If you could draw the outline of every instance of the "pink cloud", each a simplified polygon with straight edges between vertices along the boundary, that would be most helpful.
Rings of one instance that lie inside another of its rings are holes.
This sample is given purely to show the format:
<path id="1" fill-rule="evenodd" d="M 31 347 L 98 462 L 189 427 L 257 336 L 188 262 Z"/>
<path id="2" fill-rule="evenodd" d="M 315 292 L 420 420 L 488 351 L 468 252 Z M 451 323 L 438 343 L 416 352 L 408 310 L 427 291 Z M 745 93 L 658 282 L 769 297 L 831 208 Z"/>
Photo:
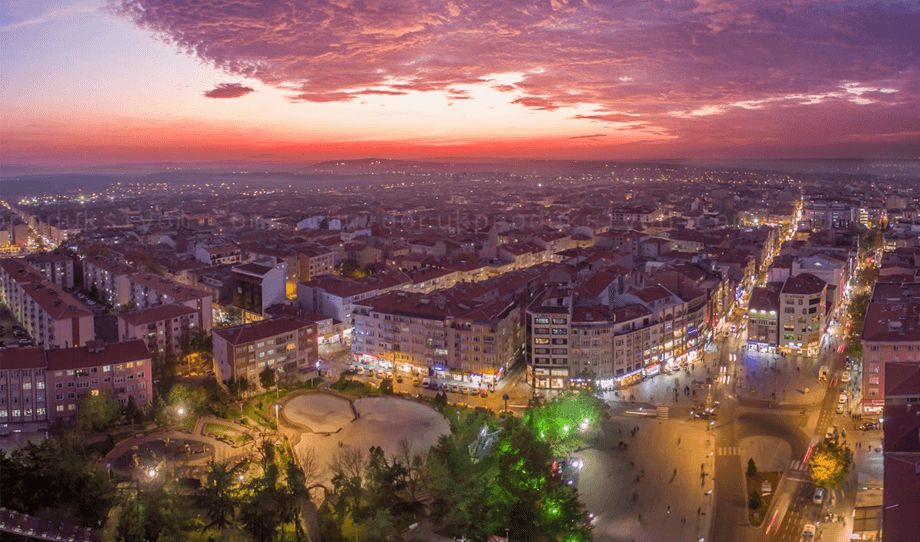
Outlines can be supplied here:
<path id="1" fill-rule="evenodd" d="M 441 0 L 322 0 L 248 3 L 217 0 L 110 0 L 110 8 L 165 41 L 231 75 L 247 77 L 291 91 L 290 100 L 314 102 L 350 101 L 360 96 L 439 91 L 456 101 L 470 95 L 450 90 L 457 85 L 483 85 L 508 95 L 508 102 L 545 112 L 578 106 L 582 112 L 569 118 L 632 124 L 635 130 L 649 130 L 686 140 L 722 141 L 721 128 L 747 141 L 770 127 L 751 126 L 736 131 L 735 118 L 775 120 L 793 131 L 782 138 L 800 142 L 797 126 L 818 118 L 847 131 L 860 130 L 860 125 L 842 126 L 832 118 L 847 83 L 871 89 L 850 100 L 856 107 L 851 114 L 894 120 L 890 112 L 920 108 L 915 30 L 920 24 L 920 10 L 908 3 L 805 0 L 735 2 L 726 0 L 617 2 L 610 0 L 539 2 L 461 2 Z M 494 82 L 494 74 L 524 73 L 517 82 Z M 869 122 L 882 135 L 898 129 Z M 818 138 L 827 142 L 835 135 L 829 130 Z M 816 102 L 795 96 L 827 96 Z"/>
<path id="2" fill-rule="evenodd" d="M 222 83 L 216 85 L 216 87 L 203 93 L 205 97 L 222 99 L 235 98 L 244 96 L 254 91 L 254 89 L 238 83 Z"/>

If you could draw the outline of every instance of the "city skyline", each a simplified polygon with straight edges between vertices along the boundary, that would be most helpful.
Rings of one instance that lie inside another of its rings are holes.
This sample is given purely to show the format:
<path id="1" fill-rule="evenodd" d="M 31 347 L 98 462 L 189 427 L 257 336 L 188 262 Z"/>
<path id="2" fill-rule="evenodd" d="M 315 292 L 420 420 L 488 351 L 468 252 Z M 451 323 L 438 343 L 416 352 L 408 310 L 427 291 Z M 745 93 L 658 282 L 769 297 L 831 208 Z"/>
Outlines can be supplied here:
<path id="1" fill-rule="evenodd" d="M 529 4 L 441 2 L 364 3 L 332 2 L 246 4 L 198 3 L 194 9 L 161 0 L 111 2 L 5 3 L 0 16 L 4 63 L 2 140 L 4 164 L 77 165 L 225 160 L 313 161 L 372 157 L 420 159 L 490 157 L 616 160 L 678 158 L 913 158 L 920 143 L 917 121 L 918 62 L 909 31 L 920 16 L 916 2 L 645 2 L 637 5 L 557 0 Z"/>

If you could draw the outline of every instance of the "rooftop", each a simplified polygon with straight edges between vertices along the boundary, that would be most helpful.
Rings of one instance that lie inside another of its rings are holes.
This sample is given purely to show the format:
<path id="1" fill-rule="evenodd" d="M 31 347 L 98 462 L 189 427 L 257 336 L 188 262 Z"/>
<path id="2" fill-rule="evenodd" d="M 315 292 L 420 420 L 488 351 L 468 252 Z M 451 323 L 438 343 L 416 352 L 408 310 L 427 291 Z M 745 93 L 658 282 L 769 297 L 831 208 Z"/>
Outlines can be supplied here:
<path id="1" fill-rule="evenodd" d="M 244 344 L 296 331 L 314 325 L 301 319 L 286 316 L 278 318 L 234 327 L 213 330 L 214 334 L 223 338 L 232 345 Z"/>

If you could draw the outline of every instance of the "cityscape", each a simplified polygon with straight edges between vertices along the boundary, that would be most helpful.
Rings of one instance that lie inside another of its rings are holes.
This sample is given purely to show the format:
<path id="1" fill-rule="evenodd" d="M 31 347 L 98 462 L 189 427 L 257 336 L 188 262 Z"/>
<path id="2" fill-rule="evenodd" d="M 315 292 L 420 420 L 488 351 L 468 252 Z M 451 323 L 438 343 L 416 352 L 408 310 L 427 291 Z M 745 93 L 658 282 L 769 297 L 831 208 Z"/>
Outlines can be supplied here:
<path id="1" fill-rule="evenodd" d="M 96 541 L 513 542 L 804 542 L 857 540 L 915 542 L 920 538 L 920 146 L 916 2 L 602 2 L 470 3 L 435 0 L 250 2 L 143 0 L 6 3 L 0 9 L 2 59 L 0 154 L 0 540 Z"/>

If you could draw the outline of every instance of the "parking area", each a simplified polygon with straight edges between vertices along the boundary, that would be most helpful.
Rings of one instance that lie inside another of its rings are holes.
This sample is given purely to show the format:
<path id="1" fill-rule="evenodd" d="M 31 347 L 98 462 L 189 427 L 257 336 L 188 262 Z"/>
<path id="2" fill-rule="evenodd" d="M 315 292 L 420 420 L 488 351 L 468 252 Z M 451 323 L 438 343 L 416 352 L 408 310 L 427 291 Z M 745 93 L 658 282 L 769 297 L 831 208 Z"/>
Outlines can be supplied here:
<path id="1" fill-rule="evenodd" d="M 0 347 L 15 344 L 22 346 L 33 346 L 34 343 L 28 334 L 18 323 L 13 317 L 11 312 L 6 307 L 0 307 L 0 343 Z"/>

